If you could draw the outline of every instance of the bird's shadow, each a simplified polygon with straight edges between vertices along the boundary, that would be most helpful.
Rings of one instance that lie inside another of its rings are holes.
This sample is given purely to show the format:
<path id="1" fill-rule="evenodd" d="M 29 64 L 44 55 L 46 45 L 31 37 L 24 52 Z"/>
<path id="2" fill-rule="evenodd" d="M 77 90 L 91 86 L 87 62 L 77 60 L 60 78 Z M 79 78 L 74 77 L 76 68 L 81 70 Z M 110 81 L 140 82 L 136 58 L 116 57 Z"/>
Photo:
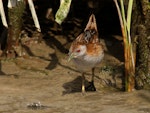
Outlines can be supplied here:
<path id="1" fill-rule="evenodd" d="M 62 95 L 69 94 L 73 93 L 82 92 L 82 78 L 83 77 L 79 76 L 77 77 L 73 80 L 69 82 L 63 84 L 63 88 L 65 89 L 62 93 Z M 90 83 L 89 81 L 85 79 L 85 87 L 87 87 L 91 84 Z M 89 89 L 87 90 L 85 91 L 93 91 Z"/>

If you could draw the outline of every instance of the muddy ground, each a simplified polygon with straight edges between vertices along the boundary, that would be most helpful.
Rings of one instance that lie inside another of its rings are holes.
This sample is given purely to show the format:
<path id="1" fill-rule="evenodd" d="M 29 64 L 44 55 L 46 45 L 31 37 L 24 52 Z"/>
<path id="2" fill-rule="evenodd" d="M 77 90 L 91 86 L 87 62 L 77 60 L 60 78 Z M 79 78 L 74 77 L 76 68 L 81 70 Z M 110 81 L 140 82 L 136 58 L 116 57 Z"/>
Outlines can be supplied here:
<path id="1" fill-rule="evenodd" d="M 105 57 L 101 64 L 98 66 L 96 68 L 95 86 L 97 90 L 96 92 L 88 92 L 83 96 L 81 93 L 81 74 L 74 66 L 71 62 L 67 62 L 67 53 L 61 51 L 55 46 L 52 43 L 50 39 L 42 40 L 39 44 L 35 40 L 31 40 L 24 47 L 24 51 L 26 51 L 26 55 L 23 57 L 19 57 L 15 59 L 1 59 L 0 93 L 0 113 L 93 113 L 150 113 L 150 91 L 148 90 L 133 91 L 132 93 L 127 93 L 122 91 L 123 61 L 112 54 L 108 51 L 105 52 Z M 62 35 L 55 35 L 54 37 L 61 45 L 65 45 L 67 41 Z M 87 72 L 86 79 L 88 82 L 90 79 L 90 72 Z M 113 44 L 109 44 L 115 42 L 108 41 L 109 43 L 108 45 L 113 47 Z M 67 50 L 68 45 L 63 48 Z"/>

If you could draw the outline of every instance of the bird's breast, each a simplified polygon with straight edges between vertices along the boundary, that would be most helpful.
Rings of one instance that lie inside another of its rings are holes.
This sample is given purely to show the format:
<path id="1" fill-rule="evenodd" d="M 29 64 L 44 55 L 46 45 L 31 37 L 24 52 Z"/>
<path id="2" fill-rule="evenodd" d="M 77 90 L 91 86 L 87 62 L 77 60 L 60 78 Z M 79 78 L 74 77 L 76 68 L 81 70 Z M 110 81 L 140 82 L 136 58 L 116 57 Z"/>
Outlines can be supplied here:
<path id="1" fill-rule="evenodd" d="M 78 70 L 82 71 L 86 71 L 94 67 L 98 64 L 100 63 L 104 56 L 104 54 L 101 54 L 97 56 L 87 55 L 83 56 L 80 58 L 74 58 L 73 61 L 78 69 Z"/>

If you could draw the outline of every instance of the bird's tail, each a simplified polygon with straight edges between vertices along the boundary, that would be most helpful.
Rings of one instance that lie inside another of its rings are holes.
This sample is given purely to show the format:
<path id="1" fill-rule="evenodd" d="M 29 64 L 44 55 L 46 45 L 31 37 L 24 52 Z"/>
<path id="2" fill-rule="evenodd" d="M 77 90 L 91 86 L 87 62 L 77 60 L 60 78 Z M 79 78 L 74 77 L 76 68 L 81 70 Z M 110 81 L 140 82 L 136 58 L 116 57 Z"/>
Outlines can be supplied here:
<path id="1" fill-rule="evenodd" d="M 85 31 L 91 29 L 93 29 L 97 31 L 98 33 L 97 26 L 96 19 L 94 14 L 93 13 L 90 17 L 85 29 L 83 30 Z"/>

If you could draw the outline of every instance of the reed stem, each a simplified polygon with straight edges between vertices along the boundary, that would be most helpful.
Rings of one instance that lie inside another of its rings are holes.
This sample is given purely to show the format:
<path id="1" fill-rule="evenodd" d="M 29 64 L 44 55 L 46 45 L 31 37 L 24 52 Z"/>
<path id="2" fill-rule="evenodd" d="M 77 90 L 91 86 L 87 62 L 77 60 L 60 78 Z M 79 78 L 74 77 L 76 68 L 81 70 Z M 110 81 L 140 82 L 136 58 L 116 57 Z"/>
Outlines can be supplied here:
<path id="1" fill-rule="evenodd" d="M 129 92 L 131 92 L 134 88 L 135 84 L 135 80 L 134 76 L 135 72 L 135 65 L 134 60 L 135 62 L 133 55 L 132 46 L 130 33 L 131 19 L 132 10 L 133 0 L 130 0 L 128 4 L 127 20 L 125 14 L 125 10 L 123 0 L 120 0 L 120 2 L 121 10 L 120 10 L 117 0 L 114 0 L 118 13 L 119 18 L 122 32 L 123 39 L 124 45 L 124 49 L 125 65 L 125 90 Z"/>

